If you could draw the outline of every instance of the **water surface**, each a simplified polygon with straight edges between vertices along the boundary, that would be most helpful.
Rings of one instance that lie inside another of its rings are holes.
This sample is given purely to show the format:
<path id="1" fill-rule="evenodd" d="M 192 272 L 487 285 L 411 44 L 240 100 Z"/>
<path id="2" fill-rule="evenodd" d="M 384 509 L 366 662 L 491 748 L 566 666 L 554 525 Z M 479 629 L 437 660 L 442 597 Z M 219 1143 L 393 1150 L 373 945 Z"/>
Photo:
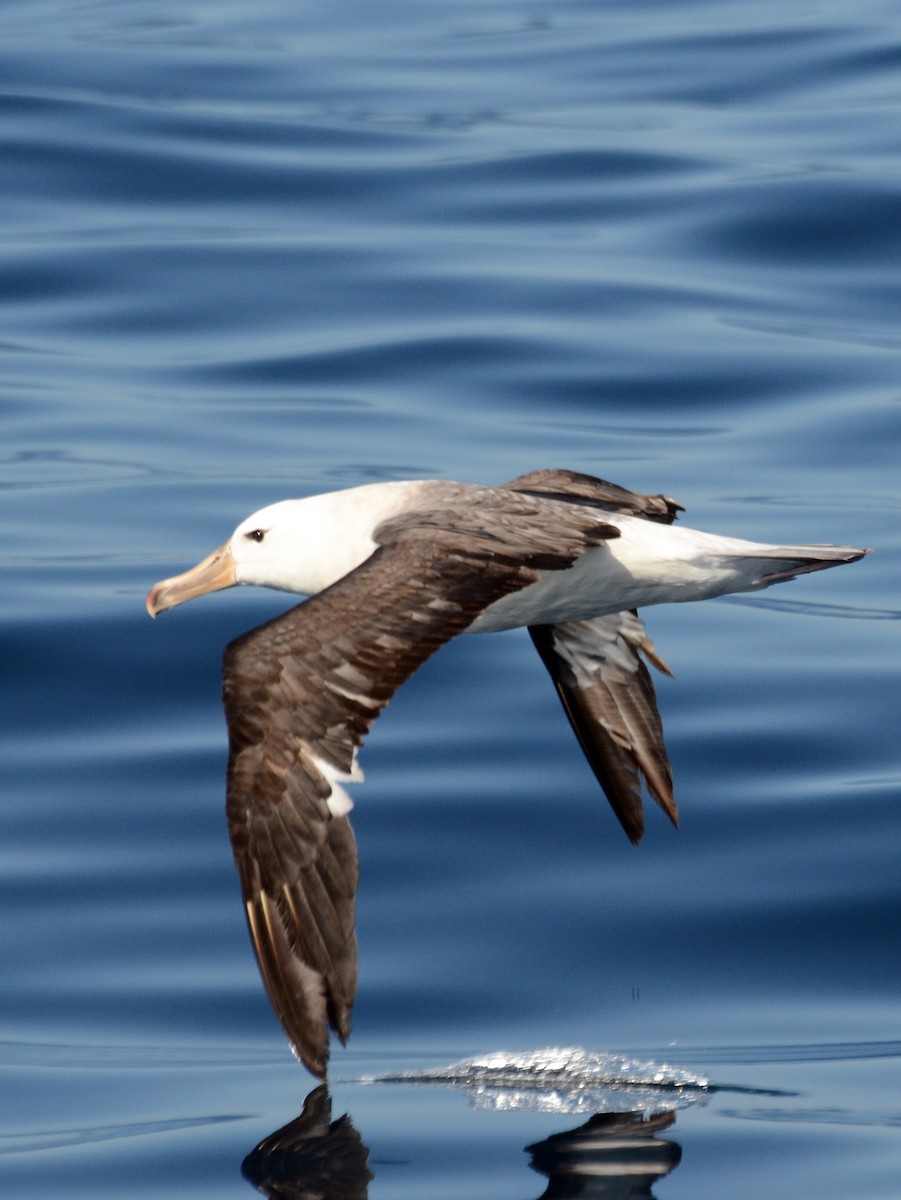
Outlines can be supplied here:
<path id="1" fill-rule="evenodd" d="M 202 558 L 249 512 L 276 499 L 377 480 L 434 476 L 497 483 L 538 466 L 566 466 L 677 498 L 694 526 L 760 539 L 875 545 L 869 560 L 750 598 L 647 612 L 648 629 L 677 676 L 658 685 L 683 820 L 678 834 L 655 812 L 639 852 L 624 839 L 580 755 L 527 637 L 511 634 L 450 644 L 398 695 L 366 746 L 354 820 L 364 869 L 359 901 L 361 980 L 350 1047 L 334 1054 L 332 1120 L 346 1111 L 368 1155 L 371 1197 L 540 1194 L 551 1150 L 524 1152 L 589 1120 L 575 1109 L 487 1111 L 457 1089 L 356 1081 L 487 1053 L 569 1045 L 672 1064 L 707 1076 L 712 1088 L 644 1137 L 663 1166 L 645 1181 L 660 1196 L 896 1197 L 898 1176 L 899 814 L 898 712 L 899 196 L 897 167 L 901 23 L 893 5 L 730 3 L 524 5 L 513 1 L 368 5 L 28 1 L 5 5 L 0 118 L 2 591 L 5 669 L 0 867 L 2 946 L 0 1178 L 12 1195 L 250 1195 L 240 1163 L 268 1135 L 298 1117 L 314 1082 L 292 1061 L 269 1009 L 247 943 L 222 812 L 225 735 L 219 703 L 220 652 L 229 639 L 285 607 L 285 597 L 241 591 L 212 597 L 151 624 L 142 606 L 149 584 Z"/>

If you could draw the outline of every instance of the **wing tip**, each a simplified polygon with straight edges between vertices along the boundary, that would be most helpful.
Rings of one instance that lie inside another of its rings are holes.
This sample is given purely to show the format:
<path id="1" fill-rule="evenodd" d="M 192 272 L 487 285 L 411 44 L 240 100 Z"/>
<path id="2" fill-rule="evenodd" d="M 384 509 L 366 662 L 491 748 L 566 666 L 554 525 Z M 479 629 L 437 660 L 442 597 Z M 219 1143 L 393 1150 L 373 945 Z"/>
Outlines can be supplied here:
<path id="1" fill-rule="evenodd" d="M 628 798 L 634 802 L 627 807 L 614 802 L 605 787 L 605 793 L 620 824 L 633 846 L 639 847 L 646 831 L 641 796 Z M 656 787 L 652 787 L 645 774 L 645 780 L 651 797 L 668 818 L 677 831 L 680 827 L 679 812 L 671 791 L 660 793 Z"/>
<path id="2" fill-rule="evenodd" d="M 304 1047 L 289 1037 L 289 1045 L 293 1055 L 312 1075 L 321 1080 L 326 1081 L 329 1056 L 327 1047 L 323 1055 L 313 1055 L 308 1047 Z"/>

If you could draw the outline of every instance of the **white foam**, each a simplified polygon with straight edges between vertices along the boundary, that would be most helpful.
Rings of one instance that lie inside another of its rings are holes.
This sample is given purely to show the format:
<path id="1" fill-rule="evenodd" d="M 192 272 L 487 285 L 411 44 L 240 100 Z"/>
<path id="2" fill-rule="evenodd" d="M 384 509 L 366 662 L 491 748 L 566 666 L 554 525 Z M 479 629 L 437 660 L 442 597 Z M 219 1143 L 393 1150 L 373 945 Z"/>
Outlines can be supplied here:
<path id="1" fill-rule="evenodd" d="M 366 1082 L 396 1082 L 450 1086 L 467 1092 L 474 1107 L 497 1110 L 529 1109 L 534 1111 L 568 1113 L 631 1112 L 651 1113 L 672 1110 L 702 1100 L 710 1081 L 694 1072 L 668 1064 L 630 1058 L 615 1054 L 590 1052 L 579 1047 L 551 1047 L 538 1050 L 514 1053 L 502 1051 L 463 1060 L 442 1068 L 415 1070 L 367 1078 Z"/>

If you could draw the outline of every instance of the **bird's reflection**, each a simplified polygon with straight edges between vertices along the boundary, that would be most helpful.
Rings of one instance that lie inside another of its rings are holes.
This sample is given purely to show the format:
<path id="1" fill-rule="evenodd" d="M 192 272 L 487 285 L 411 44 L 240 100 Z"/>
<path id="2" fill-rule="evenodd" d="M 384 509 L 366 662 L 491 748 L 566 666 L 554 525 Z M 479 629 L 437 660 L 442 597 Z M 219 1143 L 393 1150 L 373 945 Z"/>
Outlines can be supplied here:
<path id="1" fill-rule="evenodd" d="M 326 1085 L 321 1085 L 308 1095 L 299 1116 L 264 1139 L 245 1159 L 241 1168 L 244 1176 L 264 1195 L 284 1200 L 366 1200 L 371 1173 L 368 1167 L 368 1151 L 347 1115 L 331 1121 L 331 1102 Z"/>
<path id="2" fill-rule="evenodd" d="M 656 1180 L 672 1171 L 681 1161 L 681 1148 L 676 1142 L 658 1137 L 658 1133 L 675 1123 L 675 1112 L 664 1112 L 645 1117 L 639 1113 L 600 1113 L 575 1130 L 554 1135 L 527 1148 L 533 1169 L 548 1177 L 548 1185 L 540 1200 L 567 1200 L 573 1196 L 586 1200 L 639 1200 L 652 1197 L 652 1186 Z"/>
<path id="3" fill-rule="evenodd" d="M 657 1136 L 675 1123 L 675 1112 L 664 1112 L 645 1117 L 640 1113 L 599 1113 L 580 1126 L 526 1147 L 532 1168 L 549 1179 L 541 1200 L 567 1200 L 578 1197 L 588 1200 L 639 1200 L 652 1197 L 653 1182 L 675 1169 L 681 1158 L 681 1148 L 673 1141 Z M 369 1182 L 373 1177 L 368 1165 L 369 1153 L 347 1114 L 331 1120 L 331 1100 L 324 1084 L 308 1095 L 299 1116 L 260 1142 L 242 1163 L 242 1175 L 264 1195 L 282 1200 L 366 1200 Z"/>

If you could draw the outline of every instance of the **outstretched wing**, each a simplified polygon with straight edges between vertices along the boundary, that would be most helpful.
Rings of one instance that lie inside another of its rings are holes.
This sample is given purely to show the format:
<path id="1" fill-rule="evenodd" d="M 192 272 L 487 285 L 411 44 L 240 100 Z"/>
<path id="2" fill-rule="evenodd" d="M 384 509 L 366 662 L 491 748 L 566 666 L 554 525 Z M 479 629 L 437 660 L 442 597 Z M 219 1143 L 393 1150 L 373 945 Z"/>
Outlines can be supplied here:
<path id="1" fill-rule="evenodd" d="M 636 613 L 627 611 L 589 620 L 531 627 L 531 637 L 553 681 L 576 736 L 617 817 L 633 844 L 643 836 L 642 775 L 653 798 L 676 825 L 679 815 L 673 797 L 672 777 L 652 680 L 640 654 L 669 675 L 671 671 L 655 650 Z M 682 507 L 668 497 L 633 492 L 606 481 L 573 471 L 549 469 L 531 472 L 503 486 L 512 490 L 618 513 L 626 513 L 670 525 Z"/>
<path id="2" fill-rule="evenodd" d="M 589 511 L 574 509 L 565 529 L 548 530 L 540 502 L 486 488 L 483 502 L 495 509 L 487 534 L 477 506 L 392 519 L 375 532 L 381 545 L 366 562 L 330 588 L 232 643 L 224 653 L 223 695 L 230 740 L 227 797 L 228 823 L 256 956 L 272 1005 L 297 1055 L 319 1077 L 326 1073 L 329 1025 L 346 1041 L 356 984 L 355 901 L 358 857 L 346 813 L 351 806 L 339 783 L 355 776 L 355 751 L 393 692 L 438 648 L 468 626 L 490 603 L 535 581 L 540 570 L 566 568 L 589 546 L 618 535 Z"/>
<path id="3" fill-rule="evenodd" d="M 645 779 L 650 794 L 676 825 L 679 813 L 674 801 L 672 779 L 653 683 L 640 653 L 668 674 L 669 667 L 659 658 L 636 613 L 622 612 L 589 620 L 529 627 L 532 639 L 551 676 L 566 713 L 583 750 L 616 815 L 631 841 L 637 845 L 644 832 L 641 778 Z"/>

